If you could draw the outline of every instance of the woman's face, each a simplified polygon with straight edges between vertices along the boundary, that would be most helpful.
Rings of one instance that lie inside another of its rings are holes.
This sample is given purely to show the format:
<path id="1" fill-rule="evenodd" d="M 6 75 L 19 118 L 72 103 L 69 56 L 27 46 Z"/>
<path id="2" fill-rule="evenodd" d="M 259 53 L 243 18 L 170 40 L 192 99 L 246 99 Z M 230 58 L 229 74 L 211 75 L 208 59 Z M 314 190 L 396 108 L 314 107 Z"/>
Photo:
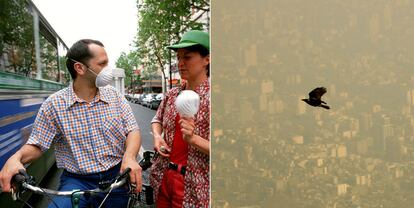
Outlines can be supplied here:
<path id="1" fill-rule="evenodd" d="M 206 76 L 207 71 L 207 67 L 209 63 L 209 55 L 205 56 L 207 57 L 202 57 L 200 53 L 198 52 L 192 52 L 185 48 L 182 48 L 177 50 L 178 67 L 181 78 L 190 81 L 196 80 L 200 78 L 202 78 L 202 76 Z"/>

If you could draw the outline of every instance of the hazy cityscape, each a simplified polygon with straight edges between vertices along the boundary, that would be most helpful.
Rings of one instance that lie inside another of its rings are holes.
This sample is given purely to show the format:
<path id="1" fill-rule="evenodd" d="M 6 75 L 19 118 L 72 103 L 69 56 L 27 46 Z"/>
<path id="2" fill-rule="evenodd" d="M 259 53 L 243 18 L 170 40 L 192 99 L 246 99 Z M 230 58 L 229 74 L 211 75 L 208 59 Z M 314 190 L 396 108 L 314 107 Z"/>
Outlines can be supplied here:
<path id="1" fill-rule="evenodd" d="M 390 1 L 309 1 L 302 0 L 288 1 L 281 0 L 256 2 L 236 1 L 217 3 L 213 9 L 216 15 L 211 28 L 219 35 L 213 37 L 214 49 L 213 79 L 212 98 L 212 149 L 212 207 L 218 207 L 371 208 L 405 208 L 414 205 L 414 79 L 413 66 L 414 30 L 410 25 L 414 19 L 414 2 L 402 0 Z M 322 97 L 332 109 L 314 108 L 301 101 L 313 88 L 323 86 L 329 91 Z"/>

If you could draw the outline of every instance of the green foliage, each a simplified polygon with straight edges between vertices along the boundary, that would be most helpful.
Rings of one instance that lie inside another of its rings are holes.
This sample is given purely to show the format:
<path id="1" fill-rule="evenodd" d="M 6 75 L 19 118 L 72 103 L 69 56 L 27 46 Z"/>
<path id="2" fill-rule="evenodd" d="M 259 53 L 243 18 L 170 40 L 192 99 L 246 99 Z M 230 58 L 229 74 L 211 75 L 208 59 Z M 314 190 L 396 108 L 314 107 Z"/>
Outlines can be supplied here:
<path id="1" fill-rule="evenodd" d="M 118 59 L 115 64 L 117 68 L 121 68 L 125 70 L 125 86 L 132 88 L 132 85 L 137 85 L 141 83 L 141 76 L 139 75 L 135 75 L 134 72 L 138 67 L 139 65 L 139 61 L 138 61 L 136 52 L 131 52 L 127 54 L 123 51 L 122 53 Z"/>
<path id="2" fill-rule="evenodd" d="M 209 5 L 208 1 L 198 0 L 194 0 L 190 1 L 186 0 L 168 0 L 164 1 L 152 0 L 144 0 L 138 2 L 139 16 L 138 34 L 135 43 L 137 49 L 137 53 L 141 60 L 146 70 L 162 70 L 169 60 L 170 55 L 170 51 L 164 47 L 177 42 L 178 42 L 182 33 L 190 29 L 197 29 L 201 30 L 203 28 L 203 24 L 197 21 L 197 18 L 192 17 L 192 12 L 196 12 L 200 10 L 207 12 L 209 9 Z"/>
<path id="3" fill-rule="evenodd" d="M 60 71 L 61 69 L 64 73 L 63 77 L 61 77 L 62 80 L 60 81 L 64 84 L 70 83 L 68 82 L 71 81 L 71 77 L 69 72 L 66 67 L 66 56 L 59 56 L 59 63 L 60 67 L 59 65 Z"/>
<path id="4" fill-rule="evenodd" d="M 42 78 L 45 79 L 55 81 L 57 82 L 61 80 L 59 80 L 59 72 L 57 56 L 58 56 L 57 51 L 57 49 L 41 35 L 40 36 L 40 44 L 41 54 L 40 54 L 42 65 Z"/>
<path id="5" fill-rule="evenodd" d="M 0 54 L 6 53 L 9 58 L 10 65 L 6 66 L 6 70 L 12 72 L 27 75 L 31 72 L 33 65 L 34 48 L 33 37 L 33 21 L 32 17 L 26 8 L 27 4 L 25 0 L 0 0 Z"/>
<path id="6" fill-rule="evenodd" d="M 204 0 L 168 0 L 164 1 L 152 0 L 137 0 L 137 6 L 139 19 L 137 37 L 134 41 L 135 50 L 127 54 L 123 52 L 116 62 L 117 67 L 125 69 L 126 76 L 125 85 L 132 87 L 132 85 L 141 83 L 141 79 L 145 80 L 154 78 L 159 70 L 163 71 L 164 67 L 169 61 L 172 52 L 165 47 L 179 41 L 181 33 L 191 29 L 203 30 L 203 26 L 208 28 L 208 25 L 199 22 L 199 16 L 194 17 L 193 13 L 204 13 L 209 11 L 209 2 Z M 144 68 L 139 79 L 135 80 L 133 72 L 138 67 Z"/>

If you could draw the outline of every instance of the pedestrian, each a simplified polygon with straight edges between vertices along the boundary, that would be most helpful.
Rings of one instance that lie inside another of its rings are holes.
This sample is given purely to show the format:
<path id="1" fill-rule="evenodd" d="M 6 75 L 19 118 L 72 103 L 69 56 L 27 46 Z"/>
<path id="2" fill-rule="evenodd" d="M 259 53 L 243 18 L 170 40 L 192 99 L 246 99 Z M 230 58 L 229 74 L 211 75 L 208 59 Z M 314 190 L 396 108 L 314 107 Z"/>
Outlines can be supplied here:
<path id="1" fill-rule="evenodd" d="M 154 159 L 154 163 L 152 167 L 150 180 L 151 184 L 154 189 L 154 197 L 157 207 L 209 207 L 209 187 L 210 123 L 210 100 L 209 65 L 210 61 L 209 44 L 209 36 L 207 32 L 193 30 L 185 33 L 178 44 L 167 47 L 177 52 L 178 67 L 180 76 L 183 81 L 180 86 L 172 89 L 166 94 L 152 121 L 152 128 L 154 143 L 154 148 L 157 153 Z M 200 97 L 200 108 L 194 118 L 180 117 L 174 104 L 177 97 L 182 90 L 194 90 Z"/>
<path id="2" fill-rule="evenodd" d="M 107 86 L 112 80 L 112 71 L 108 66 L 108 58 L 103 44 L 97 40 L 83 39 L 76 42 L 68 51 L 66 57 L 66 65 L 73 81 L 69 86 L 49 96 L 42 104 L 35 121 L 32 132 L 26 144 L 12 156 L 6 162 L 0 173 L 0 181 L 3 192 L 10 192 L 10 181 L 12 176 L 18 173 L 18 169 L 24 169 L 24 165 L 38 158 L 53 145 L 54 147 L 57 167 L 64 169 L 60 179 L 59 191 L 65 191 L 95 189 L 100 181 L 114 179 L 117 175 L 128 167 L 131 168 L 130 177 L 131 183 L 136 184 L 136 192 L 141 191 L 141 169 L 136 159 L 141 143 L 139 128 L 130 107 L 124 97 L 111 86 Z M 128 195 L 113 194 L 105 202 L 106 207 L 126 207 L 128 200 Z M 80 198 L 80 207 L 97 207 L 106 195 L 102 194 L 96 197 Z M 72 207 L 71 197 L 55 197 L 49 207 L 55 207 L 54 204 L 64 207 Z M 128 188 L 120 188 L 112 192 L 126 193 Z"/>

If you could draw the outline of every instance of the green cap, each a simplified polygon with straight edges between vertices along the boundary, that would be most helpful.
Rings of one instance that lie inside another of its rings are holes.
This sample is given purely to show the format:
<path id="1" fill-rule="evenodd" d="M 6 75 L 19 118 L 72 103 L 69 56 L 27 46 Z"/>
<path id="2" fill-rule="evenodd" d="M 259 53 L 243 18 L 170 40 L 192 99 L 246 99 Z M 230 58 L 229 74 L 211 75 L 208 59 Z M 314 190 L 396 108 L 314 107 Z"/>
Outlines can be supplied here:
<path id="1" fill-rule="evenodd" d="M 194 30 L 184 33 L 181 39 L 178 44 L 167 46 L 167 48 L 174 50 L 181 49 L 179 48 L 184 48 L 196 45 L 200 45 L 204 47 L 209 50 L 210 47 L 209 42 L 209 34 L 203 31 Z"/>

